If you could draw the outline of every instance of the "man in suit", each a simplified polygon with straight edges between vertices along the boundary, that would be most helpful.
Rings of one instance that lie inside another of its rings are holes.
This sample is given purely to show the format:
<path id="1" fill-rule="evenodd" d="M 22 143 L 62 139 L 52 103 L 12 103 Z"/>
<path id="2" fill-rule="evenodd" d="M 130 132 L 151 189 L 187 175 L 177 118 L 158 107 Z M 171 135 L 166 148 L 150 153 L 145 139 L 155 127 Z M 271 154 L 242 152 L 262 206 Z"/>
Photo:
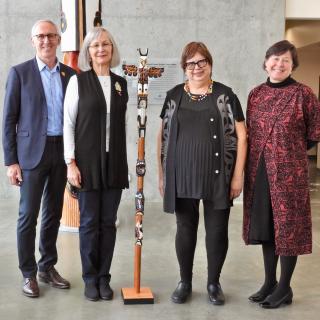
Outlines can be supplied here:
<path id="1" fill-rule="evenodd" d="M 54 266 L 57 262 L 57 254 L 56 243 L 62 211 L 64 190 L 66 182 L 66 167 L 63 155 L 63 101 L 66 87 L 69 79 L 74 73 L 72 69 L 59 62 L 56 57 L 56 50 L 61 41 L 57 26 L 51 20 L 40 20 L 34 24 L 31 34 L 31 40 L 36 52 L 36 57 L 11 68 L 8 76 L 5 95 L 3 119 L 3 144 L 5 165 L 7 166 L 7 175 L 12 185 L 20 186 L 20 196 L 19 215 L 17 225 L 17 239 L 19 266 L 24 279 L 22 288 L 23 294 L 29 297 L 39 297 L 39 289 L 36 276 L 38 272 L 39 281 L 47 283 L 54 287 L 63 289 L 70 288 L 70 283 L 61 277 Z M 37 220 L 41 202 L 42 198 L 42 213 L 39 245 L 40 259 L 37 264 L 35 258 L 35 244 Z"/>

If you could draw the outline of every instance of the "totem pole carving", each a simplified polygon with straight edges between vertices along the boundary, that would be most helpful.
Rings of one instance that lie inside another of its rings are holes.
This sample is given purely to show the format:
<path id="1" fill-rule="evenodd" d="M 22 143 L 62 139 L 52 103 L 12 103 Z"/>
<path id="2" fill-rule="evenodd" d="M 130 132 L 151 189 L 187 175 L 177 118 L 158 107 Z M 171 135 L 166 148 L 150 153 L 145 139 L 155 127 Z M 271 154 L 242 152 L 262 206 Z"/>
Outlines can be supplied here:
<path id="1" fill-rule="evenodd" d="M 78 65 L 78 55 L 84 38 L 88 30 L 90 30 L 96 26 L 102 26 L 101 11 L 102 13 L 101 0 L 92 0 L 88 1 L 84 0 L 61 0 L 61 51 L 64 52 L 64 63 L 70 66 L 79 72 Z"/>
<path id="2" fill-rule="evenodd" d="M 135 246 L 134 269 L 134 288 L 122 288 L 122 295 L 124 300 L 124 304 L 151 304 L 155 302 L 151 290 L 148 288 L 140 288 L 141 272 L 141 254 L 143 235 L 143 229 L 142 225 L 144 212 L 144 196 L 143 189 L 144 177 L 146 172 L 145 153 L 145 141 L 147 117 L 146 113 L 148 102 L 148 82 L 149 78 L 156 78 L 161 76 L 164 70 L 164 68 L 147 67 L 147 62 L 148 48 L 145 54 L 141 53 L 141 49 L 138 49 L 140 56 L 139 68 L 134 65 L 123 65 L 124 74 L 130 76 L 138 76 L 137 97 L 137 112 L 138 134 L 138 158 L 136 164 L 137 186 L 137 191 L 135 197 Z"/>

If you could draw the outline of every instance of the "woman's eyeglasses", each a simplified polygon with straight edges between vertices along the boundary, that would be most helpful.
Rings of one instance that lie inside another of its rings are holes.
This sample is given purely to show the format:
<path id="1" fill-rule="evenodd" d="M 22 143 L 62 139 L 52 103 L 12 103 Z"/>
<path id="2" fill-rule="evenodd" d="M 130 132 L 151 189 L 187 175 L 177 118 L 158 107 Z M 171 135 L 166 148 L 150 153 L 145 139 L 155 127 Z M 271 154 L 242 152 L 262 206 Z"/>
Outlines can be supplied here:
<path id="1" fill-rule="evenodd" d="M 185 64 L 185 68 L 188 70 L 194 70 L 194 69 L 196 65 L 200 68 L 202 68 L 206 66 L 208 62 L 207 59 L 200 59 L 202 60 L 187 62 Z"/>
<path id="2" fill-rule="evenodd" d="M 103 49 L 107 49 L 107 47 L 112 46 L 112 43 L 104 43 L 100 44 L 96 43 L 97 44 L 90 45 L 89 48 L 91 48 L 95 50 L 97 50 L 101 47 Z"/>

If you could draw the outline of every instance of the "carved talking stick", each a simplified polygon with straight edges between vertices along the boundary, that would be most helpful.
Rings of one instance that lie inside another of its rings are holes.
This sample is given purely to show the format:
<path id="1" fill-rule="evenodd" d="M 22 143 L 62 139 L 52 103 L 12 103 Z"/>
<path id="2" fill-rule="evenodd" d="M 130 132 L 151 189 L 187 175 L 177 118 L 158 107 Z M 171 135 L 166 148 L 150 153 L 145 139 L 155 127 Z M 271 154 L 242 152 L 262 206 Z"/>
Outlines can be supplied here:
<path id="1" fill-rule="evenodd" d="M 136 165 L 137 183 L 137 191 L 135 197 L 135 236 L 136 240 L 135 245 L 134 270 L 134 288 L 122 288 L 122 293 L 124 304 L 154 304 L 154 298 L 150 288 L 140 287 L 141 273 L 141 255 L 143 235 L 143 230 L 142 226 L 144 211 L 144 195 L 143 190 L 144 176 L 146 171 L 145 158 L 145 143 L 146 125 L 147 119 L 146 112 L 148 101 L 148 79 L 160 77 L 165 69 L 162 68 L 148 67 L 147 62 L 148 48 L 146 53 L 144 55 L 139 48 L 140 60 L 139 67 L 132 65 L 123 65 L 123 70 L 125 75 L 134 76 L 138 76 L 137 105 L 138 139 L 138 157 Z"/>

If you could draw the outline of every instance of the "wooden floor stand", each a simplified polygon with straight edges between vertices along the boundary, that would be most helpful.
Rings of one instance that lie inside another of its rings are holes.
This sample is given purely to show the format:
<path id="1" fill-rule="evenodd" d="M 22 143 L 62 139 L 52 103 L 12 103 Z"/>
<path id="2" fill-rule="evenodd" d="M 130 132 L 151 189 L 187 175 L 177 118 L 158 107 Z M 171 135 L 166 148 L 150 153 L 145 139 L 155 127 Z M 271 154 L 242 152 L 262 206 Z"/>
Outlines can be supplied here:
<path id="1" fill-rule="evenodd" d="M 154 297 L 150 288 L 146 287 L 142 287 L 141 289 L 140 287 L 140 292 L 136 292 L 136 288 L 122 288 L 121 291 L 122 297 L 125 305 L 140 304 L 154 304 Z"/>

